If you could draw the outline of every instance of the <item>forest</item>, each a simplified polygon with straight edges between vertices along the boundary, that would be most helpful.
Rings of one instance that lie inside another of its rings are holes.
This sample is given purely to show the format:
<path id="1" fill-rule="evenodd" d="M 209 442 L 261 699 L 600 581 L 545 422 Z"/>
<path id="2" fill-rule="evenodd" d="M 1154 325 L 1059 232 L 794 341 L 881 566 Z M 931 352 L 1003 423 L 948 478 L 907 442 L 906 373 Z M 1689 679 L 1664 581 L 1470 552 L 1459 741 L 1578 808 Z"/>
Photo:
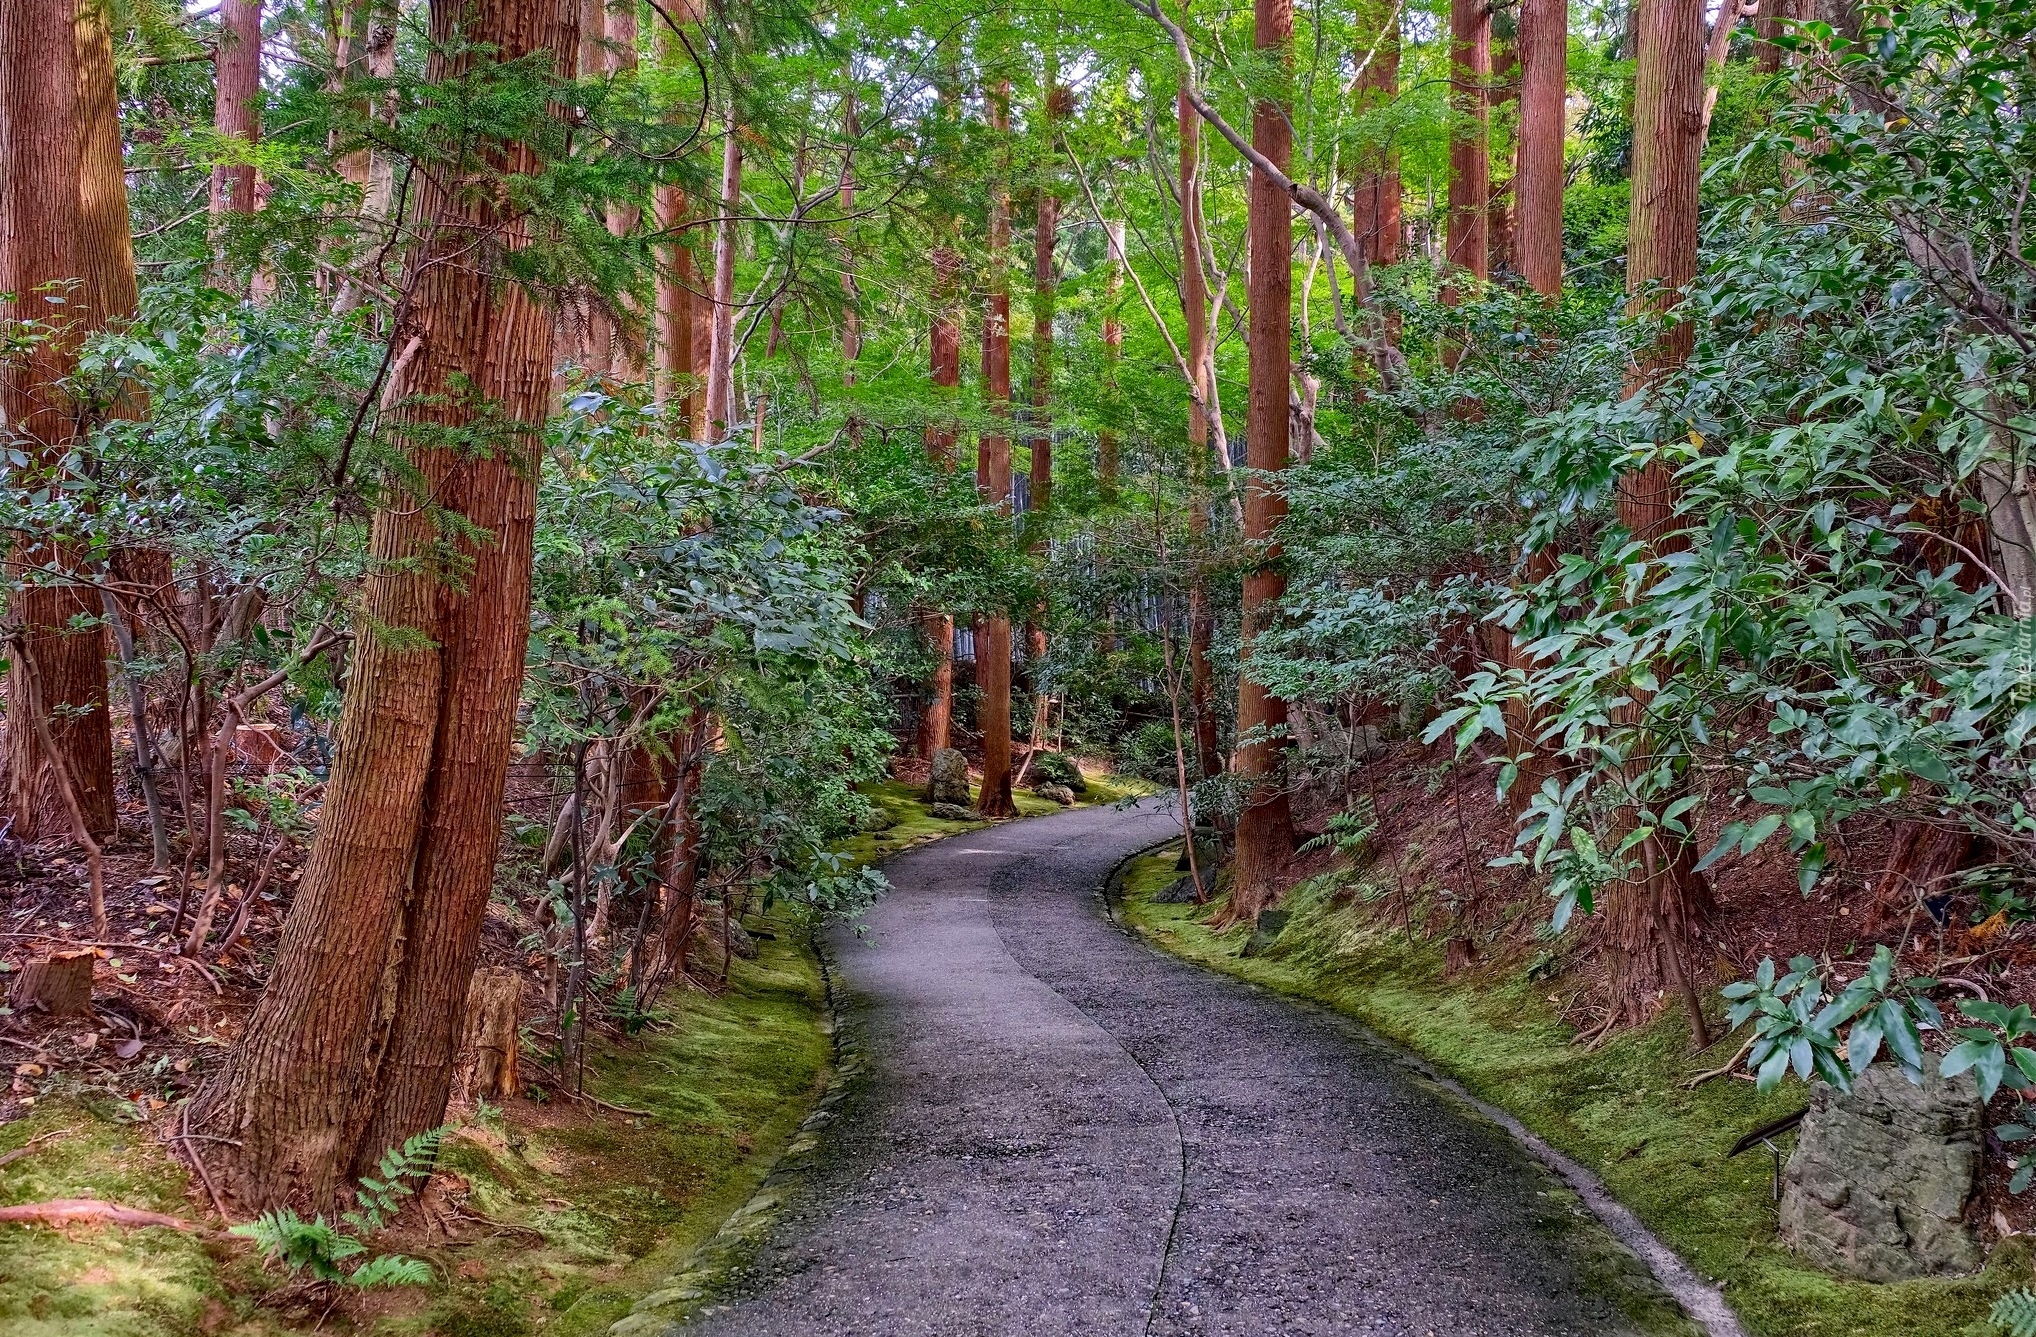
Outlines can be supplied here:
<path id="1" fill-rule="evenodd" d="M 963 885 L 960 853 L 1088 850 L 1063 890 L 1169 955 L 1348 1013 L 1568 1158 L 1721 1301 L 1712 1319 L 1656 1266 L 1692 1332 L 2036 1335 L 2036 1174 L 2020 1112 L 2036 1062 L 2036 241 L 2024 233 L 2036 163 L 2036 9 L 2005 0 L 326 0 L 0 0 L 0 606 L 0 1050 L 0 1328 L 30 1334 L 641 1332 L 805 1149 L 879 1113 L 913 1014 L 873 962 L 922 936 L 932 979 L 937 926 L 967 897 L 1039 979 L 1013 906 L 1037 861 Z M 1205 1331 L 1170 1228 L 1146 1318 L 1037 1332 Z M 1886 1107 L 1920 1142 L 1842 1144 L 1841 1119 Z M 865 1331 L 752 1315 L 713 1332 Z M 1226 1332 L 1319 1330 L 1237 1312 Z M 1579 1331 L 1520 1311 L 1508 1332 Z"/>

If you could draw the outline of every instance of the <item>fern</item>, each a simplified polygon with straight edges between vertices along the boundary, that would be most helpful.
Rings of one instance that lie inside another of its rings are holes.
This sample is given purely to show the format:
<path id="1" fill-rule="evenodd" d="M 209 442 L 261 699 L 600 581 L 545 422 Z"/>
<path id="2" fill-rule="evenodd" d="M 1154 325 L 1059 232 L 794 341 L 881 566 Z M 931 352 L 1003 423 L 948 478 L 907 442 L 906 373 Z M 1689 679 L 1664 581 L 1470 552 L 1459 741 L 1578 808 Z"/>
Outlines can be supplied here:
<path id="1" fill-rule="evenodd" d="M 308 1270 L 317 1280 L 330 1282 L 347 1279 L 340 1263 L 365 1251 L 366 1246 L 357 1239 L 339 1233 L 321 1216 L 307 1221 L 290 1209 L 266 1212 L 251 1222 L 231 1228 L 231 1233 L 251 1240 L 268 1261 L 280 1262 L 293 1274 Z"/>
<path id="2" fill-rule="evenodd" d="M 427 1264 L 420 1260 L 400 1255 L 384 1255 L 371 1260 L 355 1270 L 347 1280 L 349 1285 L 363 1289 L 409 1285 L 428 1285 L 432 1279 L 432 1274 Z"/>
<path id="3" fill-rule="evenodd" d="M 2026 1289 L 2018 1289 L 2001 1296 L 1993 1305 L 1989 1315 L 1992 1323 L 2005 1330 L 2009 1337 L 2036 1337 L 2036 1294 Z"/>
<path id="4" fill-rule="evenodd" d="M 378 1161 L 373 1175 L 358 1180 L 358 1209 L 344 1214 L 342 1219 L 365 1235 L 381 1229 L 415 1191 L 411 1180 L 427 1178 L 435 1164 L 440 1145 L 448 1129 L 442 1126 L 412 1136 L 399 1146 L 387 1149 Z"/>

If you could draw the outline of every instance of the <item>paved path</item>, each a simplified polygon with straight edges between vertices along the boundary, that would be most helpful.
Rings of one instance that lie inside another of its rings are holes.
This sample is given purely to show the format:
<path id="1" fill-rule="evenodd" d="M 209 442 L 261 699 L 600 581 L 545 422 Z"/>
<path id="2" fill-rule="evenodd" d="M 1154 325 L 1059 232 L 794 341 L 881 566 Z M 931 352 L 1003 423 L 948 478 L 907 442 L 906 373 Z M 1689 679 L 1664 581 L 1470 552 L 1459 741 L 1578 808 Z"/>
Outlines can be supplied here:
<path id="1" fill-rule="evenodd" d="M 1152 803 L 1138 810 L 1088 809 L 951 838 L 890 862 L 894 886 L 859 936 L 834 942 L 848 1024 L 868 1057 L 763 1245 L 682 1332 L 691 1337 L 1136 1337 L 1140 1334 L 1378 1334 L 1396 1337 L 1593 1337 L 1691 1330 L 1643 1267 L 1502 1131 L 1400 1063 L 1353 1025 L 1162 955 L 1111 924 L 1095 893 L 1122 857 L 1167 835 L 1171 817 Z"/>

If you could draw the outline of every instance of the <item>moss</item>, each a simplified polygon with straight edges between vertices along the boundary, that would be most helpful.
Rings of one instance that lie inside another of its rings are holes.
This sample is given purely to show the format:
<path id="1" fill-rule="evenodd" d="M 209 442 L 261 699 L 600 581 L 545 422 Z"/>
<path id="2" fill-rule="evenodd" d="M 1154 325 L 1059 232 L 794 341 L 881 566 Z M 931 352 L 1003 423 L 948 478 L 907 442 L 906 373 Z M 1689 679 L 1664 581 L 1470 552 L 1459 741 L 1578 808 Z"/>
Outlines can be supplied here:
<path id="1" fill-rule="evenodd" d="M 161 1226 L 144 1229 L 80 1226 L 62 1228 L 0 1225 L 0 1330 L 14 1337 L 169 1337 L 214 1325 L 225 1314 L 226 1291 L 203 1238 Z M 0 1153 L 20 1149 L 35 1139 L 50 1137 L 0 1173 L 0 1203 L 10 1205 L 56 1198 L 96 1198 L 183 1217 L 194 1215 L 185 1174 L 146 1127 L 109 1117 L 110 1101 L 48 1096 L 32 1115 L 0 1127 Z"/>
<path id="2" fill-rule="evenodd" d="M 1674 1014 L 1594 1050 L 1576 1047 L 1547 990 L 1517 967 L 1494 967 L 1445 979 L 1440 940 L 1412 940 L 1395 924 L 1381 924 L 1363 885 L 1318 878 L 1290 892 L 1291 920 L 1263 955 L 1240 957 L 1246 929 L 1212 932 L 1198 907 L 1155 904 L 1149 897 L 1176 876 L 1172 851 L 1134 861 L 1124 880 L 1126 919 L 1157 945 L 1191 960 L 1283 992 L 1333 1006 L 1415 1051 L 1594 1171 L 1654 1232 L 1708 1277 L 1718 1280 L 1749 1331 L 1760 1337 L 1981 1337 L 1990 1301 L 2029 1276 L 2028 1252 L 2011 1241 L 1977 1277 L 1875 1285 L 1835 1279 L 1798 1261 L 1777 1242 L 1769 1160 L 1760 1152 L 1727 1159 L 1725 1152 L 1742 1133 L 1803 1106 L 1804 1090 L 1793 1083 L 1764 1096 L 1749 1083 L 1721 1078 L 1686 1091 L 1680 1083 L 1723 1060 L 1724 1043 L 1701 1063 L 1689 1054 L 1683 1021 Z"/>

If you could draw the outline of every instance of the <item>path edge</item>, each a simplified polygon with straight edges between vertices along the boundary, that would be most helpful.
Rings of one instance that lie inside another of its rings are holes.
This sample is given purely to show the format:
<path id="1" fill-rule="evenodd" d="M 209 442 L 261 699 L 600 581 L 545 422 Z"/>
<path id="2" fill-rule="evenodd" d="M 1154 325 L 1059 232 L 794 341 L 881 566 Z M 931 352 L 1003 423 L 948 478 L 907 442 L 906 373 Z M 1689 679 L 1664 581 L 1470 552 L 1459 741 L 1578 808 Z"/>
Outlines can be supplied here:
<path id="1" fill-rule="evenodd" d="M 1358 1030 L 1391 1058 L 1457 1097 L 1500 1128 L 1569 1187 L 1613 1237 L 1641 1260 L 1672 1299 L 1711 1337 L 1749 1337 L 1719 1288 L 1705 1279 L 1613 1195 L 1595 1173 L 1530 1130 L 1515 1115 L 1475 1095 L 1417 1051 L 1383 1035 L 1349 1013 L 1272 989 L 1253 980 L 1225 976 L 1289 1004 L 1324 1010 Z M 1167 952 L 1130 924 L 1122 912 L 1123 889 L 1132 864 L 1182 840 L 1178 832 L 1124 856 L 1097 892 L 1108 918 L 1121 932 L 1174 960 L 1205 969 L 1200 963 Z"/>

